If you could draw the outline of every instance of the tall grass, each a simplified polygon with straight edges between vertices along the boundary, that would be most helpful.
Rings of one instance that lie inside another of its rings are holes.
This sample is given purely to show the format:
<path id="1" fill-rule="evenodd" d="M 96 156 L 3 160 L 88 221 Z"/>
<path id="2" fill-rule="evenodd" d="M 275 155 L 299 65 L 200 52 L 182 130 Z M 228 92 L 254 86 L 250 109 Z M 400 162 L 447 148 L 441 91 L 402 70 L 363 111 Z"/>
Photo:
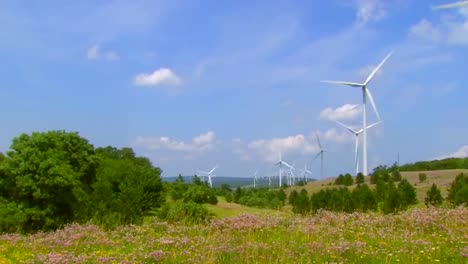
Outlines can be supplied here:
<path id="1" fill-rule="evenodd" d="M 468 210 L 465 206 L 452 209 L 440 208 L 415 209 L 394 215 L 384 215 L 376 213 L 354 213 L 350 214 L 321 211 L 312 216 L 295 216 L 287 215 L 265 216 L 245 214 L 239 216 L 214 220 L 207 224 L 190 226 L 168 224 L 154 219 L 140 226 L 126 226 L 107 232 L 93 225 L 70 225 L 59 231 L 24 236 L 13 234 L 0 236 L 0 263 L 152 263 L 156 262 L 169 263 L 324 263 L 328 262 L 365 263 L 466 263 L 468 259 Z"/>

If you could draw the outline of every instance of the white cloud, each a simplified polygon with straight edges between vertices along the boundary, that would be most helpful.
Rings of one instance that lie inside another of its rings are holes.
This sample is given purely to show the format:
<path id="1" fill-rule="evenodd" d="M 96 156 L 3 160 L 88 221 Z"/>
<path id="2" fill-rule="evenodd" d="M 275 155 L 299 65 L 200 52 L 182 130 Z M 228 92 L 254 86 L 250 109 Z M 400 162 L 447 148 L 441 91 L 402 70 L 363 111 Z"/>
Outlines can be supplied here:
<path id="1" fill-rule="evenodd" d="M 421 21 L 414 25 L 410 28 L 410 35 L 421 39 L 429 40 L 433 42 L 438 42 L 441 40 L 442 34 L 441 30 L 435 26 L 429 21 L 425 19 L 422 19 Z"/>
<path id="2" fill-rule="evenodd" d="M 304 154 L 318 152 L 318 146 L 314 144 L 303 135 L 299 134 L 294 136 L 290 136 L 283 138 L 264 139 L 256 140 L 251 142 L 247 145 L 248 149 L 255 151 L 266 161 L 271 162 L 277 161 L 279 157 L 279 153 L 286 154 L 291 154 L 300 153 Z"/>
<path id="3" fill-rule="evenodd" d="M 468 145 L 465 145 L 459 148 L 456 152 L 436 158 L 437 159 L 439 160 L 449 158 L 463 158 L 468 157 Z"/>
<path id="4" fill-rule="evenodd" d="M 338 121 L 344 121 L 353 120 L 357 118 L 362 113 L 362 109 L 359 105 L 351 104 L 346 104 L 344 105 L 339 107 L 335 109 L 328 107 L 321 111 L 319 118 L 323 120 Z"/>
<path id="5" fill-rule="evenodd" d="M 168 137 L 147 137 L 139 136 L 136 138 L 135 145 L 149 150 L 157 150 L 162 149 L 176 151 L 197 151 L 202 152 L 210 149 L 214 147 L 215 134 L 213 131 L 209 131 L 204 134 L 194 137 L 190 143 L 186 143 L 182 141 L 177 141 L 172 139 Z"/>
<path id="6" fill-rule="evenodd" d="M 318 131 L 317 133 L 322 141 L 329 141 L 338 143 L 342 143 L 350 141 L 352 139 L 352 135 L 347 131 L 343 130 L 345 129 L 339 130 L 342 132 L 338 132 L 334 127 L 323 132 Z"/>
<path id="7" fill-rule="evenodd" d="M 114 61 L 119 59 L 119 56 L 113 51 L 101 51 L 99 46 L 97 45 L 95 45 L 90 48 L 89 48 L 87 52 L 87 56 L 88 60 L 99 60 Z"/>
<path id="8" fill-rule="evenodd" d="M 371 21 L 378 21 L 385 17 L 387 13 L 386 8 L 384 4 L 384 1 L 378 0 L 357 0 L 356 3 L 356 7 L 357 11 L 356 16 L 356 21 L 357 25 L 363 25 Z"/>
<path id="9" fill-rule="evenodd" d="M 134 79 L 134 85 L 139 86 L 150 86 L 169 85 L 176 86 L 181 84 L 182 82 L 180 78 L 168 68 L 160 68 L 149 74 L 145 73 L 138 74 Z"/>

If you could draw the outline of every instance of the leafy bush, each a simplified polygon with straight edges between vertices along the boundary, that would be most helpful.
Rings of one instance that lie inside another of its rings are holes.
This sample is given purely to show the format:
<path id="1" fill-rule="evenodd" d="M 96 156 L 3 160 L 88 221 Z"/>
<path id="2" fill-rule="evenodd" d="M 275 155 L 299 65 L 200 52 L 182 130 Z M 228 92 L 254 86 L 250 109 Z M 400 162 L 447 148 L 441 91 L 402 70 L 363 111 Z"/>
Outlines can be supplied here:
<path id="1" fill-rule="evenodd" d="M 452 204 L 457 205 L 464 204 L 468 204 L 468 175 L 461 173 L 456 178 L 451 184 L 451 186 L 449 189 L 449 193 L 447 198 Z"/>
<path id="2" fill-rule="evenodd" d="M 181 201 L 177 201 L 174 205 L 170 205 L 166 203 L 159 211 L 157 215 L 159 218 L 167 221 L 171 223 L 179 222 L 185 224 L 200 224 L 205 223 L 212 219 L 214 215 L 208 211 L 205 207 L 192 201 L 185 202 Z"/>
<path id="3" fill-rule="evenodd" d="M 427 174 L 423 173 L 419 173 L 418 177 L 419 175 L 419 180 L 421 183 L 427 180 Z"/>
<path id="4" fill-rule="evenodd" d="M 426 194 L 425 202 L 426 206 L 432 205 L 433 206 L 437 206 L 441 204 L 442 204 L 443 200 L 440 190 L 438 189 L 436 184 L 432 184 L 431 188 L 430 189 Z"/>
<path id="5" fill-rule="evenodd" d="M 361 184 L 365 182 L 365 178 L 363 174 L 362 173 L 358 173 L 356 176 L 355 181 L 356 184 Z"/>

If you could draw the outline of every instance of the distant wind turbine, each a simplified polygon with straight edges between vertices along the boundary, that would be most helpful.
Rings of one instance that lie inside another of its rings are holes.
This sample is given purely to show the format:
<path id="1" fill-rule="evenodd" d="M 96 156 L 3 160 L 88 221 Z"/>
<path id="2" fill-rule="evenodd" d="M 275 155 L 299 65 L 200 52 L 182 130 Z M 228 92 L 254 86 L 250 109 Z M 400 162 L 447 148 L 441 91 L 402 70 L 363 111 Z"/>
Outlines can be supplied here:
<path id="1" fill-rule="evenodd" d="M 287 168 L 291 168 L 291 165 L 290 165 L 284 161 L 282 160 L 281 151 L 279 154 L 279 161 L 274 165 L 278 165 L 279 167 L 279 187 L 283 186 L 282 185 L 282 171 L 283 165 L 287 167 Z"/>
<path id="2" fill-rule="evenodd" d="M 208 178 L 208 182 L 211 188 L 213 187 L 212 182 L 212 176 L 216 176 L 214 175 L 214 171 L 218 168 L 218 165 L 216 165 L 216 166 L 212 168 L 209 172 L 199 171 L 201 173 L 205 174 Z"/>
<path id="3" fill-rule="evenodd" d="M 253 188 L 255 189 L 256 188 L 257 178 L 258 171 L 257 169 L 253 175 L 252 173 L 253 179 Z"/>
<path id="4" fill-rule="evenodd" d="M 304 182 L 306 183 L 308 182 L 308 178 L 307 175 L 310 174 L 311 176 L 312 172 L 308 170 L 307 165 L 306 163 L 304 169 L 302 173 Z"/>
<path id="5" fill-rule="evenodd" d="M 324 174 L 323 165 L 323 158 L 324 152 L 328 152 L 327 150 L 323 149 L 318 135 L 319 134 L 315 133 L 316 137 L 320 150 L 314 158 L 313 161 L 317 159 L 320 155 L 321 163 L 321 178 L 323 179 Z"/>
<path id="6" fill-rule="evenodd" d="M 457 2 L 446 4 L 441 5 L 433 6 L 433 9 L 445 9 L 461 7 L 468 6 L 468 1 L 459 1 Z"/>
<path id="7" fill-rule="evenodd" d="M 335 122 L 337 123 L 346 129 L 350 132 L 355 136 L 355 160 L 356 172 L 356 176 L 359 172 L 358 151 L 359 147 L 359 136 L 363 131 L 363 129 L 356 130 L 350 127 L 345 125 L 342 123 L 338 121 Z M 367 129 L 369 129 L 379 124 L 384 121 L 379 121 L 367 126 Z"/>
<path id="8" fill-rule="evenodd" d="M 339 81 L 323 81 L 323 82 L 335 84 L 345 85 L 355 87 L 362 88 L 363 108 L 363 173 L 366 177 L 368 172 L 367 167 L 367 127 L 366 104 L 366 98 L 368 98 L 379 121 L 381 119 L 372 95 L 368 87 L 369 84 L 379 70 L 385 63 L 389 59 L 393 52 L 390 52 L 373 71 L 369 75 L 364 83 L 359 83 Z"/>

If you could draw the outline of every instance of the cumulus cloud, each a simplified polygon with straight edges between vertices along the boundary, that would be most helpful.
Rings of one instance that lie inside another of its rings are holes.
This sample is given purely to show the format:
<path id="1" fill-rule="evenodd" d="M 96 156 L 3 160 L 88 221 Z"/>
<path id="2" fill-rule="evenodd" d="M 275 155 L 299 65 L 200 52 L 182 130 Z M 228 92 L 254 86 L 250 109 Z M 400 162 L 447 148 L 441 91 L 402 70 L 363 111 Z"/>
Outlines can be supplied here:
<path id="1" fill-rule="evenodd" d="M 215 134 L 212 130 L 205 133 L 194 137 L 191 142 L 187 143 L 183 141 L 177 141 L 172 139 L 168 137 L 147 137 L 139 136 L 136 138 L 135 145 L 149 150 L 157 150 L 162 149 L 176 151 L 187 151 L 185 152 L 193 151 L 197 151 L 202 152 L 210 149 L 214 147 Z"/>
<path id="2" fill-rule="evenodd" d="M 339 121 L 346 121 L 353 120 L 360 116 L 362 112 L 362 108 L 358 105 L 352 104 L 346 104 L 344 105 L 339 107 L 335 109 L 328 107 L 321 111 L 320 114 L 319 118 L 322 120 Z"/>
<path id="3" fill-rule="evenodd" d="M 285 154 L 289 153 L 291 154 L 298 153 L 305 154 L 317 152 L 319 149 L 317 145 L 309 140 L 302 134 L 298 134 L 298 135 L 281 138 L 265 139 L 256 140 L 251 142 L 247 145 L 248 149 L 255 151 L 266 161 L 271 162 L 277 161 L 280 153 Z"/>
<path id="4" fill-rule="evenodd" d="M 151 73 L 142 73 L 137 75 L 134 79 L 134 85 L 138 86 L 142 86 L 151 87 L 163 85 L 176 86 L 181 85 L 182 81 L 173 71 L 167 68 L 160 68 Z"/>
<path id="5" fill-rule="evenodd" d="M 119 59 L 119 57 L 115 52 L 111 51 L 101 51 L 100 47 L 97 45 L 95 45 L 90 48 L 89 48 L 87 52 L 87 56 L 88 60 L 97 60 L 114 61 Z"/>
<path id="6" fill-rule="evenodd" d="M 318 131 L 317 133 L 320 137 L 322 139 L 329 141 L 340 143 L 346 142 L 351 140 L 352 139 L 352 135 L 348 132 L 344 130 L 337 131 L 339 130 L 335 129 L 334 127 L 323 132 Z"/>
<path id="7" fill-rule="evenodd" d="M 465 146 L 460 147 L 460 149 L 459 149 L 453 153 L 435 158 L 439 160 L 449 158 L 463 158 L 468 157 L 468 145 L 463 145 Z"/>
<path id="8" fill-rule="evenodd" d="M 441 36 L 442 34 L 441 30 L 434 25 L 429 21 L 425 19 L 423 19 L 414 25 L 410 27 L 410 35 L 421 39 L 429 40 L 434 42 L 438 42 L 441 40 Z"/>
<path id="9" fill-rule="evenodd" d="M 378 0 L 357 0 L 356 3 L 356 10 L 357 8 L 356 17 L 356 21 L 357 25 L 363 25 L 371 21 L 378 21 L 385 17 L 387 13 L 386 8 L 384 4 L 384 1 Z"/>

